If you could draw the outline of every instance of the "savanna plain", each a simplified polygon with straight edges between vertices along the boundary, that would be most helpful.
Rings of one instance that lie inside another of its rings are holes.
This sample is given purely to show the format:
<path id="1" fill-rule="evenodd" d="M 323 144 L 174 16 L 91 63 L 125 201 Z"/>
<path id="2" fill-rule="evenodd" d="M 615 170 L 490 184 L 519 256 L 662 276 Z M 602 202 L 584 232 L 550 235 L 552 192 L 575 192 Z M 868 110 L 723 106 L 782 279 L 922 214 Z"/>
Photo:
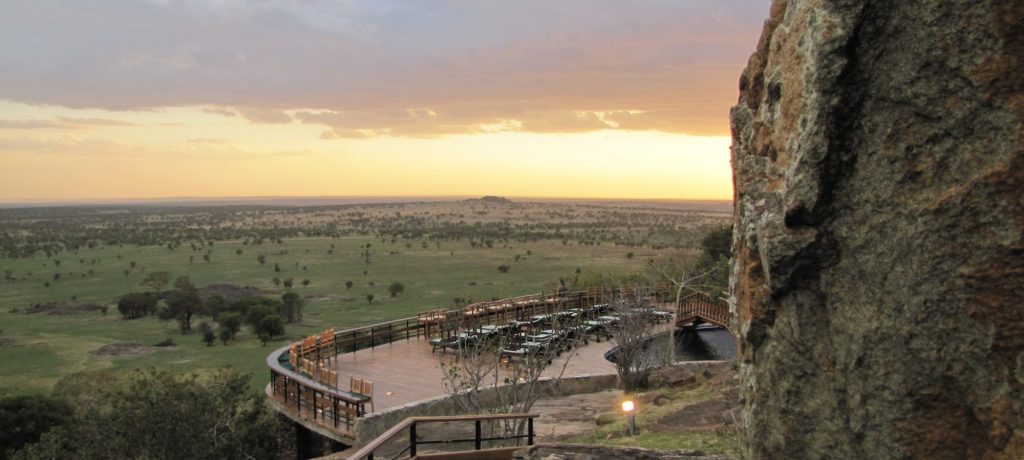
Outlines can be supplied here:
<path id="1" fill-rule="evenodd" d="M 658 268 L 686 262 L 700 255 L 702 237 L 728 223 L 732 207 L 727 203 L 700 202 L 638 203 L 533 202 L 489 197 L 469 200 L 312 206 L 235 205 L 156 205 L 56 207 L 0 209 L 0 396 L 72 391 L 84 382 L 102 382 L 107 375 L 148 368 L 205 375 L 227 365 L 251 375 L 251 386 L 261 390 L 269 380 L 263 361 L 273 347 L 332 326 L 338 329 L 408 317 L 425 310 L 454 307 L 472 302 L 556 290 L 561 279 L 573 290 L 625 282 L 657 282 Z M 164 295 L 182 281 L 194 288 L 204 303 L 222 307 L 250 296 L 280 301 L 288 292 L 301 298 L 302 314 L 286 324 L 283 333 L 258 334 L 254 327 L 241 327 L 231 340 L 205 340 L 203 329 L 218 328 L 216 311 L 198 308 L 188 333 L 174 316 L 158 314 L 167 307 Z M 148 293 L 159 299 L 155 313 L 128 320 L 119 310 L 118 302 L 129 293 Z"/>

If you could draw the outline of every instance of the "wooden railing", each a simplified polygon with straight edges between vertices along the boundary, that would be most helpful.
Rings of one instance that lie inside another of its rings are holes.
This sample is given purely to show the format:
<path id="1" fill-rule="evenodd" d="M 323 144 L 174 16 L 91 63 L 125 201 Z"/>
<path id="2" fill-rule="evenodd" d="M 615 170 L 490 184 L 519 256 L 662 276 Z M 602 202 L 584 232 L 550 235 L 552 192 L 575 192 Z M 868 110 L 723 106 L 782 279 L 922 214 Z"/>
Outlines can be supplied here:
<path id="1" fill-rule="evenodd" d="M 286 411 L 296 416 L 349 436 L 353 435 L 356 419 L 365 415 L 365 408 L 370 396 L 341 390 L 334 386 L 323 383 L 292 368 L 288 362 L 290 345 L 277 350 L 267 358 L 267 364 L 270 369 L 270 394 L 272 398 L 281 403 Z"/>
<path id="2" fill-rule="evenodd" d="M 540 414 L 531 413 L 527 414 L 497 414 L 454 416 L 410 417 L 391 428 L 350 456 L 348 460 L 374 460 L 374 453 L 386 444 L 400 435 L 407 435 L 408 443 L 396 453 L 389 453 L 390 458 L 399 458 L 404 455 L 414 459 L 419 453 L 419 447 L 424 445 L 441 444 L 473 443 L 473 451 L 483 450 L 485 444 L 497 441 L 511 441 L 518 446 L 520 440 L 525 439 L 527 445 L 533 445 L 535 436 L 534 427 L 534 420 Z M 417 429 L 423 425 L 454 422 L 474 422 L 474 437 L 454 439 L 449 438 L 435 439 L 424 439 Z M 482 425 L 484 421 L 497 422 L 526 419 L 526 426 L 525 433 L 496 436 L 485 436 Z M 518 447 L 506 447 L 506 450 L 518 449 Z"/>
<path id="3" fill-rule="evenodd" d="M 716 299 L 704 293 L 697 292 L 688 295 L 683 298 L 677 306 L 676 313 L 676 325 L 683 325 L 702 321 L 712 323 L 726 328 L 730 328 L 730 313 L 728 303 L 722 299 Z"/>

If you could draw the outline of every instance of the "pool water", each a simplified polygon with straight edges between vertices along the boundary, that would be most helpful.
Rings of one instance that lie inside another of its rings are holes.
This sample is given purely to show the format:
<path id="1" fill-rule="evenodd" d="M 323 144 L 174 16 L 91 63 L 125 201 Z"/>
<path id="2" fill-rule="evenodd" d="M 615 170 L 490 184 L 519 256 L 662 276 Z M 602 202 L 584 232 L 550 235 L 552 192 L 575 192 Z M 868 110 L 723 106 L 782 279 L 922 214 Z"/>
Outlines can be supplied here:
<path id="1" fill-rule="evenodd" d="M 737 352 L 735 340 L 731 334 L 723 328 L 700 328 L 695 332 L 691 329 L 678 329 L 674 331 L 673 343 L 674 347 L 674 361 L 694 361 L 725 360 L 735 357 Z M 667 354 L 667 332 L 650 338 L 645 349 L 649 358 L 659 361 Z M 606 354 L 606 359 L 614 362 L 616 349 L 613 349 Z"/>

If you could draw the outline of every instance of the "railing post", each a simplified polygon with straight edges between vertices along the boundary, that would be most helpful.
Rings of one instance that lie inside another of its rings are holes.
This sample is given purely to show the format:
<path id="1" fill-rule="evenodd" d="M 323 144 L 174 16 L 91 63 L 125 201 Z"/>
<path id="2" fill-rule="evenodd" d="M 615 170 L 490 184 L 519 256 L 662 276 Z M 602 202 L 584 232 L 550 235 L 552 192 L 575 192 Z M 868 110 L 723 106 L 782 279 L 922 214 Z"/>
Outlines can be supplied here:
<path id="1" fill-rule="evenodd" d="M 481 437 L 482 439 L 482 423 L 480 419 L 475 419 L 475 433 L 474 444 L 475 450 L 481 450 L 482 444 Z"/>
<path id="2" fill-rule="evenodd" d="M 410 439 L 410 457 L 415 457 L 417 454 L 417 447 L 416 422 L 412 422 L 409 427 Z"/>
<path id="3" fill-rule="evenodd" d="M 534 443 L 534 428 L 533 417 L 528 417 L 527 428 L 528 431 L 527 436 L 527 444 L 532 446 Z"/>

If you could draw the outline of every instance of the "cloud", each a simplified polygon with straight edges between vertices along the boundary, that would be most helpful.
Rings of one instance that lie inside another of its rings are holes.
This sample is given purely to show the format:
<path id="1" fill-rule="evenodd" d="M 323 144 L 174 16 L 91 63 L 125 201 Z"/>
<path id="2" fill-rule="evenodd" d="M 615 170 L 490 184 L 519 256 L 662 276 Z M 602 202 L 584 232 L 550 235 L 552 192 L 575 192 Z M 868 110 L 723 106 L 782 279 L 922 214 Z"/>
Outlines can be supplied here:
<path id="1" fill-rule="evenodd" d="M 309 0 L 126 2 L 111 0 L 8 0 L 0 11 L 0 98 L 26 103 L 115 110 L 136 110 L 178 106 L 203 106 L 210 113 L 242 117 L 255 123 L 291 123 L 303 111 L 301 122 L 327 126 L 327 137 L 407 136 L 424 137 L 481 132 L 495 126 L 534 132 L 572 132 L 606 129 L 631 129 L 700 134 L 727 133 L 727 108 L 735 102 L 738 76 L 753 47 L 769 4 L 764 0 L 613 1 L 597 0 L 474 2 L 396 0 L 376 2 Z M 618 113 L 612 123 L 596 113 Z"/>
<path id="2" fill-rule="evenodd" d="M 138 158 L 147 158 L 160 157 L 178 159 L 186 158 L 197 159 L 207 159 L 258 160 L 279 157 L 305 157 L 317 155 L 317 151 L 310 149 L 259 150 L 239 146 L 228 139 L 210 138 L 192 138 L 179 143 L 172 143 L 161 145 L 144 145 L 130 144 L 104 138 L 83 138 L 73 135 L 43 138 L 33 137 L 0 138 L 0 155 L 69 155 Z"/>
<path id="3" fill-rule="evenodd" d="M 0 119 L 0 129 L 17 130 L 28 130 L 41 129 L 64 130 L 87 129 L 94 128 L 116 126 L 136 126 L 133 123 L 117 120 L 90 118 L 57 117 L 56 119 Z"/>
<path id="4" fill-rule="evenodd" d="M 256 123 L 281 124 L 291 123 L 293 121 L 291 116 L 282 110 L 270 109 L 265 109 L 250 107 L 244 107 L 242 108 L 235 108 L 239 115 L 248 120 Z"/>
<path id="5" fill-rule="evenodd" d="M 47 155 L 70 154 L 80 155 L 84 154 L 109 156 L 114 155 L 124 155 L 133 153 L 136 149 L 132 146 L 109 139 L 97 138 L 80 138 L 74 135 L 65 135 L 60 137 L 44 138 L 25 137 L 11 138 L 0 138 L 0 154 L 38 154 Z"/>

